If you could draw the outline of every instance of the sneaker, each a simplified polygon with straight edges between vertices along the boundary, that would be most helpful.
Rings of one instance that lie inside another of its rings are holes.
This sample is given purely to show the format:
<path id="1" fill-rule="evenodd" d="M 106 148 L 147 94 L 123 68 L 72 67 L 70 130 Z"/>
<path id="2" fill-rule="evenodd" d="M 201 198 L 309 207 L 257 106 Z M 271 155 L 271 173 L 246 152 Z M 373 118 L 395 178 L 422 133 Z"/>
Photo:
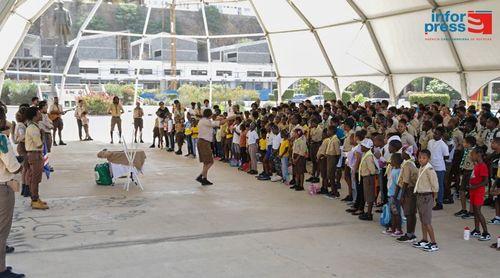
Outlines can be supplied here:
<path id="1" fill-rule="evenodd" d="M 416 248 L 422 249 L 429 244 L 429 242 L 424 240 L 419 240 L 421 241 L 415 242 L 411 245 Z"/>
<path id="2" fill-rule="evenodd" d="M 325 194 L 325 197 L 329 199 L 335 199 L 336 197 L 334 193 L 333 192 L 329 192 Z"/>
<path id="3" fill-rule="evenodd" d="M 308 182 L 313 182 L 315 178 L 312 176 L 304 181 Z"/>
<path id="4" fill-rule="evenodd" d="M 349 208 L 345 210 L 346 212 L 351 213 L 355 212 L 358 210 L 355 208 Z"/>
<path id="5" fill-rule="evenodd" d="M 443 200 L 443 204 L 453 204 L 454 202 L 453 198 L 451 197 Z"/>
<path id="6" fill-rule="evenodd" d="M 397 229 L 395 232 L 391 234 L 392 237 L 396 237 L 398 238 L 404 235 L 405 234 L 401 231 L 397 231 Z"/>
<path id="7" fill-rule="evenodd" d="M 45 204 L 39 200 L 35 201 L 32 201 L 31 204 L 32 209 L 43 210 L 49 209 L 49 207 Z"/>
<path id="8" fill-rule="evenodd" d="M 7 246 L 6 244 L 6 248 L 5 252 L 6 254 L 10 254 L 14 252 L 15 250 L 15 248 L 11 246 Z"/>
<path id="9" fill-rule="evenodd" d="M 263 181 L 271 180 L 271 177 L 267 175 L 262 175 L 264 176 L 260 176 L 256 179 Z"/>
<path id="10" fill-rule="evenodd" d="M 372 214 L 364 213 L 362 215 L 361 213 L 358 217 L 359 220 L 367 221 L 371 221 L 373 220 L 373 216 Z"/>
<path id="11" fill-rule="evenodd" d="M 258 173 L 258 172 L 254 170 L 251 170 L 247 172 L 248 174 L 253 175 L 259 174 Z"/>
<path id="12" fill-rule="evenodd" d="M 203 179 L 202 175 L 200 175 L 196 178 L 196 182 L 197 181 L 201 183 Z"/>
<path id="13" fill-rule="evenodd" d="M 474 218 L 474 214 L 470 212 L 467 212 L 460 217 L 463 219 L 470 219 Z"/>
<path id="14" fill-rule="evenodd" d="M 295 191 L 304 191 L 304 188 L 301 186 L 296 186 L 295 189 Z"/>
<path id="15" fill-rule="evenodd" d="M 325 195 L 329 193 L 327 188 L 321 187 L 320 190 L 321 191 L 317 194 Z"/>
<path id="16" fill-rule="evenodd" d="M 443 208 L 442 204 L 437 204 L 431 209 L 435 211 L 442 210 L 443 210 Z"/>
<path id="17" fill-rule="evenodd" d="M 453 215 L 457 216 L 455 217 L 460 217 L 467 213 L 467 210 L 461 210 L 459 211 Z"/>
<path id="18" fill-rule="evenodd" d="M 282 177 L 281 177 L 277 175 L 274 175 L 269 179 L 273 182 L 277 182 L 282 180 Z"/>
<path id="19" fill-rule="evenodd" d="M 483 232 L 483 234 L 477 239 L 480 241 L 487 241 L 491 240 L 491 235 L 489 233 L 485 232 Z"/>
<path id="20" fill-rule="evenodd" d="M 320 178 L 318 177 L 314 177 L 316 178 L 313 178 L 312 182 L 315 183 L 316 183 L 320 182 Z"/>
<path id="21" fill-rule="evenodd" d="M 500 218 L 496 217 L 492 219 L 488 222 L 488 224 L 499 225 L 500 225 Z"/>
<path id="22" fill-rule="evenodd" d="M 394 231 L 390 228 L 385 229 L 387 230 L 382 231 L 382 234 L 387 235 L 391 235 Z"/>
<path id="23" fill-rule="evenodd" d="M 397 242 L 407 243 L 411 243 L 415 242 L 416 238 L 416 236 L 412 235 L 414 236 L 409 236 L 406 234 L 402 236 L 398 238 L 397 237 Z"/>
<path id="24" fill-rule="evenodd" d="M 155 145 L 153 144 L 148 147 L 150 148 L 155 148 Z"/>
<path id="25" fill-rule="evenodd" d="M 471 231 L 470 236 L 474 238 L 480 238 L 481 236 L 481 232 L 479 230 L 473 229 L 475 230 Z"/>
<path id="26" fill-rule="evenodd" d="M 22 278 L 26 276 L 23 274 L 19 274 L 12 272 L 11 268 L 6 268 L 6 270 L 2 272 L 0 272 L 0 278 Z"/>
<path id="27" fill-rule="evenodd" d="M 144 142 L 141 138 L 140 143 L 144 143 Z M 91 138 L 89 138 L 89 140 L 94 140 Z"/>
<path id="28" fill-rule="evenodd" d="M 439 250 L 439 248 L 437 244 L 438 243 L 428 243 L 424 248 L 423 246 L 423 250 L 429 252 L 434 252 Z"/>
<path id="29" fill-rule="evenodd" d="M 213 183 L 209 181 L 205 178 L 203 178 L 201 182 L 201 185 L 204 186 L 208 186 L 213 185 Z"/>
<path id="30" fill-rule="evenodd" d="M 68 145 L 62 141 L 60 141 L 59 144 L 60 145 L 65 146 L 63 145 Z"/>

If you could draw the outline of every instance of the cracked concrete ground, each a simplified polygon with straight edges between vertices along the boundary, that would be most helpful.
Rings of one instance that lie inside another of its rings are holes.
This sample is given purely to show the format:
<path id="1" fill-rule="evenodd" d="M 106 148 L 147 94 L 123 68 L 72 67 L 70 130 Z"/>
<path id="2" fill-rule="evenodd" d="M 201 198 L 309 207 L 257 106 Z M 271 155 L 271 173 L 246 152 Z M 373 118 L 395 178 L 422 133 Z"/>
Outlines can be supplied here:
<path id="1" fill-rule="evenodd" d="M 146 173 L 142 178 L 145 192 L 134 187 L 127 193 L 118 184 L 113 187 L 99 187 L 94 184 L 93 166 L 100 161 L 95 157 L 98 149 L 119 147 L 96 142 L 92 143 L 69 142 L 68 146 L 54 148 L 51 160 L 56 170 L 48 182 L 44 180 L 40 194 L 52 208 L 47 211 L 32 211 L 27 200 L 17 197 L 13 229 L 8 242 L 16 247 L 16 253 L 7 257 L 8 264 L 31 277 L 41 278 L 46 277 L 304 277 L 413 277 L 425 275 L 429 277 L 496 277 L 500 253 L 488 247 L 492 242 L 465 241 L 462 238 L 464 227 L 473 225 L 473 220 L 458 219 L 452 215 L 457 210 L 457 205 L 446 206 L 445 210 L 435 213 L 433 222 L 441 250 L 430 255 L 381 234 L 382 228 L 377 222 L 362 222 L 344 212 L 346 206 L 342 202 L 291 190 L 279 183 L 263 182 L 217 161 L 210 178 L 216 185 L 207 188 L 201 187 L 194 179 L 200 169 L 197 160 L 177 156 L 163 151 L 147 149 Z M 500 235 L 500 226 L 488 225 L 493 236 Z M 107 132 L 99 133 L 102 126 L 94 125 L 95 133 L 104 140 Z M 484 212 L 487 219 L 493 217 L 493 210 L 485 207 Z M 68 121 L 67 130 L 75 130 Z"/>

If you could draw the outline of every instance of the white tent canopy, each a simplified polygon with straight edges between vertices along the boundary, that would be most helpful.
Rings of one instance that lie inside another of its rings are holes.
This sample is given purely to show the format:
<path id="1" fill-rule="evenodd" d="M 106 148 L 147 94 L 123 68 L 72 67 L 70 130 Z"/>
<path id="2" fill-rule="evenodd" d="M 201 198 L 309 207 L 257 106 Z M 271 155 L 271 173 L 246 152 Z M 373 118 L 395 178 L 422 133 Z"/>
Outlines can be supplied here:
<path id="1" fill-rule="evenodd" d="M 500 0 L 385 0 L 381 1 L 367 0 L 250 0 L 246 1 L 230 0 L 177 0 L 176 4 L 212 3 L 225 2 L 246 2 L 252 6 L 268 40 L 272 56 L 275 64 L 280 92 L 284 92 L 294 82 L 304 77 L 315 78 L 332 88 L 339 98 L 341 92 L 354 81 L 368 81 L 387 91 L 393 101 L 397 99 L 399 92 L 413 79 L 424 76 L 438 78 L 462 93 L 463 98 L 468 98 L 483 85 L 500 76 L 500 38 L 494 33 L 500 26 L 497 20 L 493 20 L 494 35 L 481 35 L 489 40 L 479 41 L 457 40 L 458 36 L 466 36 L 447 32 L 437 32 L 431 37 L 448 38 L 443 40 L 425 40 L 424 24 L 430 21 L 432 11 L 438 14 L 447 12 L 464 13 L 468 11 L 493 11 L 493 16 L 500 14 Z M 0 4 L 0 37 L 3 41 L 0 45 L 0 83 L 12 58 L 32 23 L 52 4 L 55 0 L 3 0 Z"/>

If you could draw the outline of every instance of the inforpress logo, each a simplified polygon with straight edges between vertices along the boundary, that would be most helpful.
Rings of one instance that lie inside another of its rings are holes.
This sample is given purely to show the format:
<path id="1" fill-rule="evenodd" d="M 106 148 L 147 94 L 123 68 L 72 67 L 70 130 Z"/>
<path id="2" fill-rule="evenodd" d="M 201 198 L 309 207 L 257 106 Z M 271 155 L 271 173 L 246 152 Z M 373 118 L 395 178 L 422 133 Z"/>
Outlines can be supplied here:
<path id="1" fill-rule="evenodd" d="M 432 12 L 431 17 L 431 21 L 424 24 L 424 28 L 426 39 L 433 40 L 439 40 L 450 39 L 448 38 L 430 38 L 434 34 L 442 34 L 442 32 L 448 32 L 452 34 L 452 40 L 491 40 L 490 36 L 486 36 L 478 37 L 478 35 L 493 35 L 493 11 L 469 11 L 466 13 L 453 13 L 449 11 L 443 13 L 439 12 Z"/>
<path id="2" fill-rule="evenodd" d="M 492 11 L 468 11 L 468 31 L 472 33 L 476 33 L 488 35 L 491 35 L 493 30 L 493 16 Z"/>

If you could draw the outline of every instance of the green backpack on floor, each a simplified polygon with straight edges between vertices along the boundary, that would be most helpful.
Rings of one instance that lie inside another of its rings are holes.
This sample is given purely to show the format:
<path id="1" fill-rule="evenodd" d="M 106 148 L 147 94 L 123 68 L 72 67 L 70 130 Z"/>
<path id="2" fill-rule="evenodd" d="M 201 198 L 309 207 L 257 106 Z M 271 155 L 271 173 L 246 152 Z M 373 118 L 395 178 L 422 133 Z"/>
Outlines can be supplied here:
<path id="1" fill-rule="evenodd" d="M 95 167 L 95 178 L 97 185 L 108 186 L 112 185 L 113 183 L 110 171 L 110 168 L 109 163 L 103 163 L 101 164 L 97 164 Z"/>

